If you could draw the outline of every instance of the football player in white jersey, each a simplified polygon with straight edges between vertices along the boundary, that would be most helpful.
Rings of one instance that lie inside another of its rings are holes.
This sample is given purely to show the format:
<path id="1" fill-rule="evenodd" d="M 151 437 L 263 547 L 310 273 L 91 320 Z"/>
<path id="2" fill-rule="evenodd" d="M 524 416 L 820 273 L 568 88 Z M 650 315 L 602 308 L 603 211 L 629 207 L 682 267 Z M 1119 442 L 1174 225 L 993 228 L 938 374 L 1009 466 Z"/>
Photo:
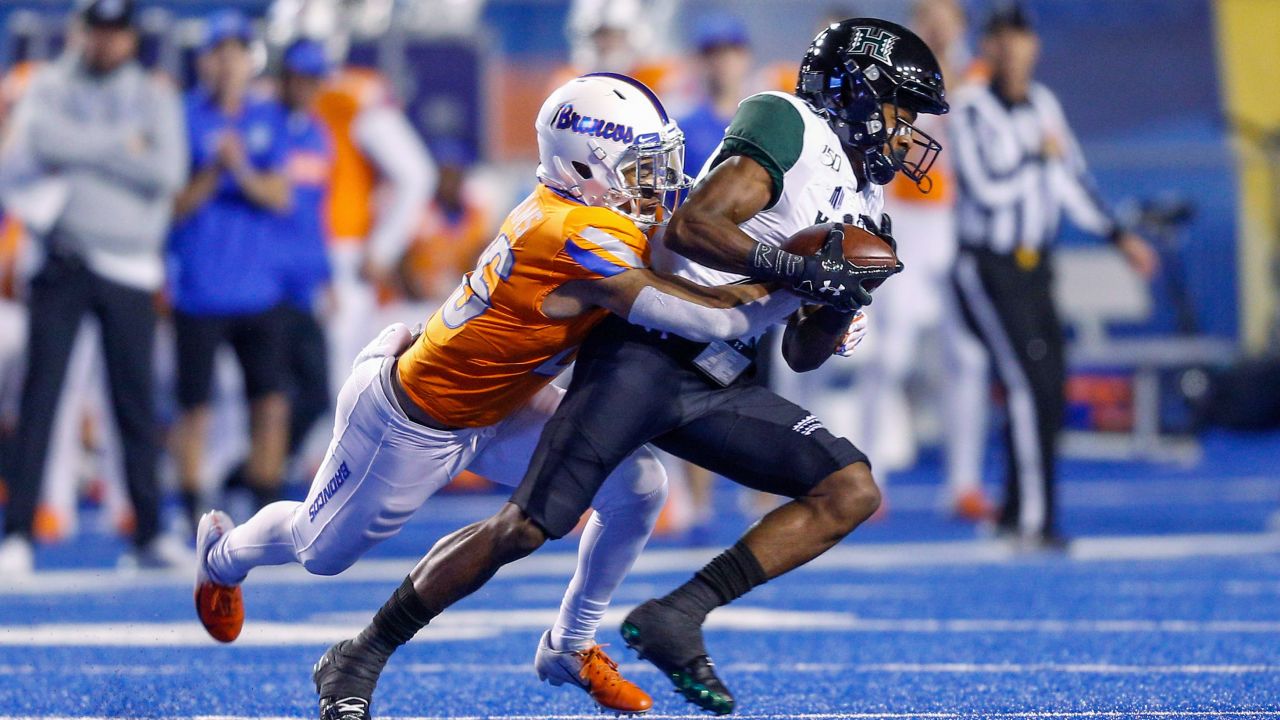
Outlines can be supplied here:
<path id="1" fill-rule="evenodd" d="M 343 652 L 341 676 L 376 678 L 388 652 L 450 605 L 480 587 L 498 568 L 571 531 L 614 466 L 647 442 L 752 488 L 794 498 L 755 524 L 742 539 L 670 595 L 642 604 L 627 617 L 622 629 L 625 641 L 661 670 L 690 702 L 721 715 L 732 711 L 735 700 L 714 672 L 700 630 L 708 612 L 825 552 L 876 511 L 880 498 L 867 457 L 847 440 L 832 435 L 814 415 L 747 379 L 753 374 L 754 336 L 728 342 L 695 342 L 634 326 L 614 316 L 600 323 L 583 342 L 569 390 L 543 432 L 528 471 L 511 500 L 496 515 L 442 539 L 409 575 L 414 597 L 393 596 L 360 636 L 375 639 L 379 652 Z M 899 172 L 921 183 L 941 147 L 911 125 L 917 114 L 947 112 L 941 71 L 929 48 L 907 28 L 880 20 L 859 18 L 833 24 L 816 38 L 802 64 L 796 96 L 765 92 L 745 100 L 693 191 L 672 218 L 665 236 L 677 274 L 707 285 L 744 278 L 785 282 L 822 305 L 793 318 L 783 345 L 793 368 L 817 367 L 843 343 L 857 308 L 872 301 L 864 282 L 883 281 L 902 268 L 864 268 L 843 258 L 839 232 L 833 232 L 817 257 L 801 257 L 778 247 L 791 235 L 818 222 L 858 222 L 891 240 L 887 222 L 873 223 L 881 207 L 881 187 Z M 385 631 L 388 617 L 402 623 L 398 634 Z M 402 624 L 409 607 L 417 608 L 411 626 Z"/>

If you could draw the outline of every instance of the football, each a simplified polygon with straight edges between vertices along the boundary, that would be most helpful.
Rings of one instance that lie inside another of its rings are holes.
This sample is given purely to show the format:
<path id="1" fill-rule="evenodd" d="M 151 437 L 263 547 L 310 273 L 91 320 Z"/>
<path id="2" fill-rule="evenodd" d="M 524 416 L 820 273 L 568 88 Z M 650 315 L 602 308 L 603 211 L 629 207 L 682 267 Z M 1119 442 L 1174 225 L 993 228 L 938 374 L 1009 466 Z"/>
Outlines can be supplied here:
<path id="1" fill-rule="evenodd" d="M 889 244 L 876 235 L 856 225 L 842 222 L 844 232 L 842 244 L 844 257 L 851 262 L 864 267 L 893 267 L 898 261 L 895 252 Z M 830 230 L 835 223 L 826 223 L 812 226 L 799 231 L 791 236 L 783 245 L 783 249 L 799 255 L 808 256 L 817 253 L 821 248 Z M 869 291 L 874 290 L 882 281 L 866 281 L 863 286 Z"/>

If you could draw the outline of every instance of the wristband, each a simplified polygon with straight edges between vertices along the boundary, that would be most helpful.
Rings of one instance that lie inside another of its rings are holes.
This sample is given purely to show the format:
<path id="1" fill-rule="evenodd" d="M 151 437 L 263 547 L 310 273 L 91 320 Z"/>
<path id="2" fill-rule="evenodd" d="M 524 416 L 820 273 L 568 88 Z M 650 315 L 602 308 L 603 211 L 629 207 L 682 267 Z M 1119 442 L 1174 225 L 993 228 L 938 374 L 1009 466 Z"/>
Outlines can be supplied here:
<path id="1" fill-rule="evenodd" d="M 750 266 L 758 275 L 767 279 L 777 279 L 795 281 L 799 279 L 803 271 L 805 258 L 778 247 L 756 242 L 751 252 L 750 259 Z"/>

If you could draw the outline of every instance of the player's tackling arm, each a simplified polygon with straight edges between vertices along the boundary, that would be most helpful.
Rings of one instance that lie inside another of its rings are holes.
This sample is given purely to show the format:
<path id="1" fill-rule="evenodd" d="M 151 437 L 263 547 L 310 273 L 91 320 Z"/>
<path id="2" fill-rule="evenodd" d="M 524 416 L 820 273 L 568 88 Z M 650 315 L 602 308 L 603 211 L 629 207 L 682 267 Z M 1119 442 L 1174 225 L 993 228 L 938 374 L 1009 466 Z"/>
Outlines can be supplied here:
<path id="1" fill-rule="evenodd" d="M 800 297 L 770 284 L 745 284 L 705 287 L 677 277 L 664 275 L 643 268 L 630 270 L 604 279 L 575 281 L 563 285 L 544 301 L 543 311 L 552 316 L 577 315 L 591 307 L 602 307 L 636 325 L 671 333 L 699 342 L 733 339 L 761 334 L 770 326 L 781 322 L 801 305 Z"/>

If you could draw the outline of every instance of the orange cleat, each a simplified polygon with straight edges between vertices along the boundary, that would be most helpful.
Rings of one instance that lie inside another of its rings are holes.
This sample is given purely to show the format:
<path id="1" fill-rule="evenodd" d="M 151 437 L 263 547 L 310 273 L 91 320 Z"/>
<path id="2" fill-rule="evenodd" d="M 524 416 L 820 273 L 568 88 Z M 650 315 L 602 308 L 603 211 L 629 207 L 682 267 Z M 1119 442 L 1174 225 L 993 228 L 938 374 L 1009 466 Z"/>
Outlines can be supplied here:
<path id="1" fill-rule="evenodd" d="M 964 492 L 957 496 L 953 504 L 953 513 L 956 518 L 973 523 L 980 523 L 988 520 L 992 517 L 994 510 L 982 490 L 976 488 Z"/>
<path id="2" fill-rule="evenodd" d="M 219 539 L 235 525 L 225 513 L 218 511 L 210 511 L 201 518 L 197 532 L 196 548 L 198 560 L 194 595 L 197 614 L 204 627 L 213 638 L 224 643 L 230 643 L 240 635 L 244 621 L 244 611 L 242 591 L 239 585 L 223 585 L 212 580 L 207 569 L 208 552 Z"/>
<path id="3" fill-rule="evenodd" d="M 585 690 L 601 709 L 619 714 L 638 715 L 646 712 L 652 708 L 652 698 L 637 686 L 620 675 L 617 663 L 606 654 L 601 645 L 595 645 L 588 649 L 579 651 L 555 650 L 550 646 L 550 630 L 542 635 L 535 658 L 535 669 L 540 680 L 547 681 L 554 686 L 573 684 Z"/>

